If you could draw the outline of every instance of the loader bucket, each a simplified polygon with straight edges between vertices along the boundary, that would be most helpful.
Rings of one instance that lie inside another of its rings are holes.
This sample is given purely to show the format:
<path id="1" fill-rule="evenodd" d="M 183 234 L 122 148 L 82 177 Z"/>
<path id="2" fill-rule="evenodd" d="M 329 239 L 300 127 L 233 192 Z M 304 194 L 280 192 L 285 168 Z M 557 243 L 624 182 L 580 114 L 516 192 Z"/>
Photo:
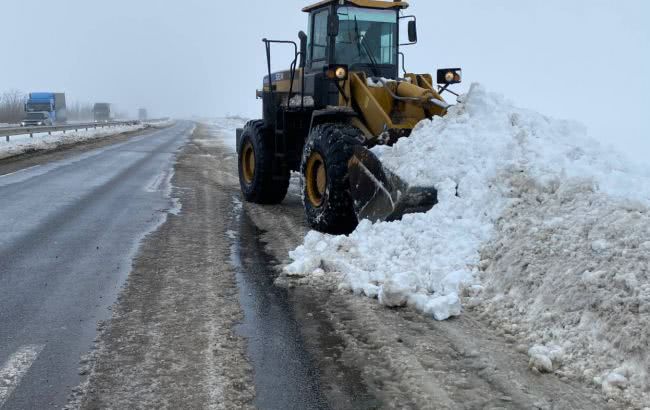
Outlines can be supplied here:
<path id="1" fill-rule="evenodd" d="M 404 214 L 426 212 L 437 204 L 437 190 L 433 187 L 411 187 L 399 177 L 387 169 L 383 167 L 380 161 L 373 153 L 363 146 L 357 146 L 348 164 L 348 172 L 351 195 L 353 199 L 355 211 L 359 220 L 367 219 L 373 222 L 400 220 Z"/>

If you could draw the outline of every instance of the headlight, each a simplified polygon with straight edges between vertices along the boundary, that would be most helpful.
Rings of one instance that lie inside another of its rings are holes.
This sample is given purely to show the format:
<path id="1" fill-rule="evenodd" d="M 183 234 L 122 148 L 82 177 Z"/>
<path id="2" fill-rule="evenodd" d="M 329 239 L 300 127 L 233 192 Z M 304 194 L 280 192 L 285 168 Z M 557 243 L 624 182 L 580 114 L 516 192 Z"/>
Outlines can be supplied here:
<path id="1" fill-rule="evenodd" d="M 442 69 L 438 70 L 437 75 L 437 83 L 445 85 L 454 84 L 459 84 L 462 80 L 462 70 L 459 68 L 448 68 L 446 69 Z"/>
<path id="2" fill-rule="evenodd" d="M 43 122 L 38 122 L 37 125 L 43 125 Z"/>
<path id="3" fill-rule="evenodd" d="M 445 74 L 445 78 L 446 82 L 450 83 L 454 81 L 454 77 L 455 77 L 453 72 L 448 72 Z"/>
<path id="4" fill-rule="evenodd" d="M 325 73 L 327 78 L 331 80 L 335 80 L 344 81 L 348 79 L 348 67 L 344 65 L 331 65 L 325 68 Z"/>

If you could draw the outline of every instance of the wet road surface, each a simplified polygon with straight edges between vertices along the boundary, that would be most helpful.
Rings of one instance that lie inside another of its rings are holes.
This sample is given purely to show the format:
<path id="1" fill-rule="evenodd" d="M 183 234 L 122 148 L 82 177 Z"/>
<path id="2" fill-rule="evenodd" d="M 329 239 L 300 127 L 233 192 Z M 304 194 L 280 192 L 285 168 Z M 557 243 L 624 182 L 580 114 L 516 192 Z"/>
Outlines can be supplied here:
<path id="1" fill-rule="evenodd" d="M 239 222 L 236 239 L 231 249 L 231 259 L 236 270 L 240 294 L 240 301 L 245 318 L 239 329 L 240 333 L 247 338 L 247 353 L 253 364 L 256 393 L 255 406 L 262 409 L 277 408 L 323 409 L 328 407 L 327 402 L 321 391 L 319 370 L 306 350 L 301 332 L 301 324 L 295 319 L 291 302 L 288 299 L 287 290 L 274 286 L 275 273 L 272 268 L 274 262 L 264 251 L 256 228 L 245 212 L 240 211 L 236 218 Z"/>
<path id="2" fill-rule="evenodd" d="M 64 405 L 71 389 L 79 383 L 79 359 L 89 349 L 96 336 L 97 322 L 111 317 L 109 308 L 113 303 L 131 267 L 131 260 L 142 237 L 162 223 L 166 211 L 175 205 L 168 198 L 169 182 L 176 153 L 186 140 L 194 124 L 185 122 L 110 146 L 77 154 L 61 160 L 36 165 L 0 177 L 0 377 L 0 406 L 7 409 L 60 407 Z"/>

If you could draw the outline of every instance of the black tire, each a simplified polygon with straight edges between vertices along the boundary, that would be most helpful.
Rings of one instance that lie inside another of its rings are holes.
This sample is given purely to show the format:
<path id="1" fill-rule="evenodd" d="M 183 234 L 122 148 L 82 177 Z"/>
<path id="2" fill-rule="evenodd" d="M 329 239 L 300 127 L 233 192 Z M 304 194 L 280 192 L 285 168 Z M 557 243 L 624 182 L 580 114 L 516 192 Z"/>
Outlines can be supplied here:
<path id="1" fill-rule="evenodd" d="M 351 233 L 359 223 L 355 213 L 348 180 L 348 163 L 353 154 L 354 147 L 360 145 L 363 138 L 362 132 L 355 127 L 345 124 L 322 124 L 314 127 L 311 132 L 305 145 L 301 167 L 303 200 L 306 216 L 309 224 L 312 228 L 321 232 L 338 235 Z M 326 171 L 324 183 L 311 182 L 315 171 L 309 171 L 313 166 Z M 319 185 L 314 192 L 314 184 Z"/>
<path id="2" fill-rule="evenodd" d="M 261 119 L 247 122 L 243 130 L 238 148 L 238 166 L 241 191 L 246 201 L 261 204 L 278 204 L 283 201 L 288 191 L 290 176 L 288 168 L 279 166 L 281 164 L 274 164 L 273 132 L 267 129 Z M 244 165 L 253 162 L 253 171 Z M 252 149 L 253 157 L 250 157 L 250 149 Z"/>

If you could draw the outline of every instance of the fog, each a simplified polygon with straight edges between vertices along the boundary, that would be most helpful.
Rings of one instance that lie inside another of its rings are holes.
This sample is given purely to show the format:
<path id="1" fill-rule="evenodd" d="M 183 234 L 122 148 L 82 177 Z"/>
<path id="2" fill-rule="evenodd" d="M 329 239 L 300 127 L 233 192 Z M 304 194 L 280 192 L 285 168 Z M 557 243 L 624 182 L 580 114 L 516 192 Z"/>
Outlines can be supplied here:
<path id="1" fill-rule="evenodd" d="M 153 115 L 216 117 L 231 114 L 260 117 L 260 105 L 254 96 L 265 70 L 265 55 L 261 38 L 296 39 L 298 30 L 306 30 L 306 15 L 299 10 L 310 2 L 294 0 L 244 0 L 233 2 L 210 0 L 114 0 L 102 1 L 76 0 L 45 1 L 0 0 L 4 39 L 0 57 L 0 91 L 15 88 L 24 91 L 64 91 L 70 100 L 91 103 L 104 100 L 132 113 L 142 105 Z M 521 105 L 555 117 L 574 119 L 587 124 L 592 135 L 642 161 L 650 152 L 650 122 L 646 118 L 650 108 L 650 24 L 650 3 L 646 0 L 461 0 L 447 1 L 413 0 L 409 12 L 418 15 L 419 44 L 405 48 L 407 69 L 417 72 L 431 72 L 443 66 L 462 66 L 465 82 L 457 89 L 466 90 L 472 82 L 480 82 Z M 288 68 L 291 56 L 281 48 L 274 48 L 274 68 Z"/>

